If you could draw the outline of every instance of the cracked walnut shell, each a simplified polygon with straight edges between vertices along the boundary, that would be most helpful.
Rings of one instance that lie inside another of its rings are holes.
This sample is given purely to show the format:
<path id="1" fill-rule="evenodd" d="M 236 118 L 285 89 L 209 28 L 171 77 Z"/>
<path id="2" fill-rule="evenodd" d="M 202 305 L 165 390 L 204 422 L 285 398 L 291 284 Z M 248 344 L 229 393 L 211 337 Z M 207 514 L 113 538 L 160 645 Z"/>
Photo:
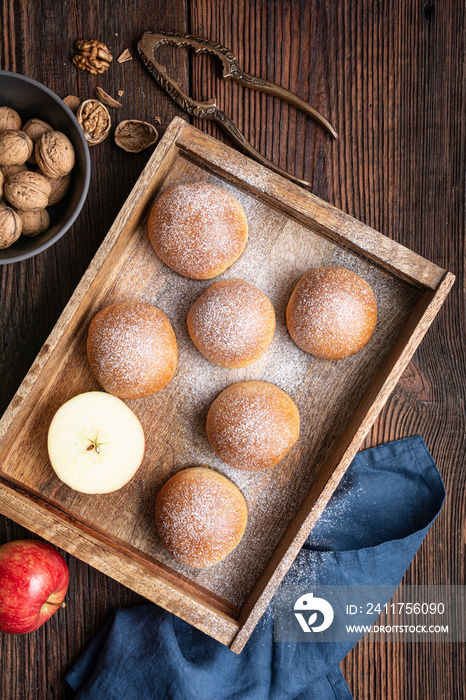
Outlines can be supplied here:
<path id="1" fill-rule="evenodd" d="M 50 184 L 44 176 L 30 171 L 26 171 L 14 175 L 6 181 L 4 188 L 4 193 L 5 197 L 12 206 L 23 211 L 31 211 L 43 209 L 48 205 L 48 201 L 51 190 Z"/>
<path id="2" fill-rule="evenodd" d="M 139 152 L 153 145 L 158 140 L 158 132 L 152 124 L 143 121 L 135 120 L 126 120 L 119 123 L 115 130 L 114 139 L 117 145 L 128 152 Z"/>
<path id="3" fill-rule="evenodd" d="M 22 131 L 9 129 L 4 131 L 0 132 L 0 166 L 16 165 L 20 165 L 25 163 L 31 155 L 33 147 L 33 143 L 29 136 Z"/>
<path id="4" fill-rule="evenodd" d="M 75 154 L 73 146 L 67 136 L 61 132 L 57 131 L 51 131 L 43 134 L 36 143 L 34 152 L 37 164 L 44 175 L 49 178 L 57 179 L 65 175 L 71 171 L 75 162 Z"/>
<path id="5" fill-rule="evenodd" d="M 78 40 L 76 44 L 77 53 L 73 56 L 73 62 L 76 67 L 82 70 L 86 70 L 92 74 L 100 74 L 107 70 L 113 58 L 109 50 L 106 45 L 96 40 L 90 39 Z"/>
<path id="6" fill-rule="evenodd" d="M 118 101 L 113 98 L 100 87 L 98 85 L 96 88 L 96 95 L 99 101 L 106 105 L 106 106 L 114 108 L 118 108 L 122 107 L 122 103 Z"/>
<path id="7" fill-rule="evenodd" d="M 86 139 L 90 145 L 95 145 L 100 143 L 107 137 L 111 127 L 111 118 L 108 109 L 98 100 L 94 99 L 90 99 L 83 102 L 76 113 L 76 117 L 84 133 Z"/>
<path id="8" fill-rule="evenodd" d="M 22 223 L 21 219 L 15 211 L 9 207 L 0 206 L 0 249 L 4 249 L 10 246 L 18 239 L 21 234 L 22 228 Z"/>

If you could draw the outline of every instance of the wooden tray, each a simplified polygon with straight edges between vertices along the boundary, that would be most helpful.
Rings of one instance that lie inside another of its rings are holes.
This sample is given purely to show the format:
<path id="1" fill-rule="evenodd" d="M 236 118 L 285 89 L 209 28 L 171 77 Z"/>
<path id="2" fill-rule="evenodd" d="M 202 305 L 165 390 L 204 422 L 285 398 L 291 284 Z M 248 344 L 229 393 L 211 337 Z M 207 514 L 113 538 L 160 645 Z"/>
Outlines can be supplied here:
<path id="1" fill-rule="evenodd" d="M 167 130 L 74 293 L 0 422 L 0 512 L 206 632 L 236 652 L 241 651 L 279 584 L 325 506 L 452 286 L 455 277 L 232 149 L 203 134 L 180 119 L 175 119 Z M 52 415 L 64 401 L 79 393 L 99 388 L 89 369 L 85 351 L 88 324 L 99 309 L 118 300 L 141 300 L 154 303 L 169 315 L 179 342 L 179 365 L 174 380 L 155 397 L 127 402 L 139 417 L 146 433 L 147 450 L 143 465 L 128 486 L 112 494 L 92 496 L 74 492 L 56 478 L 47 458 L 46 437 Z M 211 282 L 190 281 L 175 274 L 159 261 L 148 242 L 146 222 L 153 201 L 165 189 L 174 182 L 208 180 L 229 189 L 243 204 L 251 230 L 246 251 L 238 262 L 217 279 L 239 277 L 252 281 L 270 297 L 277 313 L 277 329 L 273 343 L 263 358 L 244 370 L 226 370 L 212 366 L 196 351 L 187 334 L 186 315 L 191 304 Z M 198 573 L 173 561 L 161 546 L 154 523 L 154 501 L 159 488 L 178 468 L 206 464 L 227 475 L 242 491 L 249 506 L 249 522 L 243 541 L 224 562 Z M 359 354 L 337 363 L 310 357 L 295 346 L 285 330 L 285 307 L 294 284 L 308 268 L 336 264 L 351 268 L 368 280 L 377 296 L 379 320 L 371 341 Z M 228 467 L 211 452 L 205 433 L 205 417 L 211 401 L 226 386 L 238 380 L 257 378 L 273 382 L 288 392 L 298 405 L 302 422 L 301 438 L 279 466 L 264 473 L 248 474 Z"/>

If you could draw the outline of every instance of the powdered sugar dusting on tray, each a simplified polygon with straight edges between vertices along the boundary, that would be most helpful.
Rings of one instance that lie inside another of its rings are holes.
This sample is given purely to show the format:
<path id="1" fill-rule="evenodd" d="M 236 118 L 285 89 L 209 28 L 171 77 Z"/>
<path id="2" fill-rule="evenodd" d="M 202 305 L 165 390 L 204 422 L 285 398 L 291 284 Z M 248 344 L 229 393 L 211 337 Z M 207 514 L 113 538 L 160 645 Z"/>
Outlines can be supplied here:
<path id="1" fill-rule="evenodd" d="M 374 264 L 320 236 L 260 199 L 221 179 L 211 175 L 209 179 L 238 198 L 245 212 L 249 230 L 248 242 L 242 255 L 231 267 L 213 280 L 200 281 L 184 278 L 162 265 L 155 283 L 150 281 L 156 255 L 150 246 L 141 245 L 131 264 L 147 270 L 149 282 L 138 291 L 138 299 L 154 304 L 166 313 L 174 328 L 178 344 L 179 364 L 173 380 L 157 395 L 148 399 L 156 414 L 164 415 L 171 396 L 176 397 L 178 412 L 175 419 L 170 418 L 165 452 L 152 454 L 148 445 L 149 477 L 156 492 L 164 484 L 156 465 L 172 461 L 175 471 L 191 466 L 208 466 L 225 475 L 239 487 L 248 505 L 248 524 L 242 542 L 225 560 L 205 570 L 196 570 L 175 562 L 162 546 L 155 532 L 148 552 L 170 567 L 236 605 L 241 606 L 273 552 L 348 419 L 398 333 L 408 313 L 406 295 L 414 292 L 411 287 Z M 373 289 L 377 301 L 378 321 L 371 340 L 361 352 L 344 360 L 333 362 L 313 357 L 299 349 L 289 336 L 285 321 L 286 306 L 296 282 L 310 269 L 326 265 L 335 265 L 349 268 L 365 279 Z M 301 420 L 300 439 L 278 466 L 259 472 L 247 472 L 232 468 L 217 457 L 208 443 L 205 427 L 207 412 L 212 402 L 224 388 L 235 382 L 254 379 L 272 382 L 288 393 L 299 409 Z M 186 318 L 191 305 L 215 280 L 243 279 L 255 285 L 270 299 L 275 309 L 276 323 L 274 338 L 264 355 L 251 365 L 240 369 L 227 369 L 213 365 L 194 346 L 187 329 Z M 351 390 L 338 384 L 342 366 L 355 377 Z M 134 527 L 134 546 L 148 547 L 146 540 L 138 542 L 138 528 Z M 148 517 L 153 517 L 153 503 L 147 505 Z M 190 171 L 196 180 L 196 169 L 190 164 Z M 200 178 L 205 179 L 206 172 L 199 167 Z M 137 412 L 137 401 L 130 405 Z"/>

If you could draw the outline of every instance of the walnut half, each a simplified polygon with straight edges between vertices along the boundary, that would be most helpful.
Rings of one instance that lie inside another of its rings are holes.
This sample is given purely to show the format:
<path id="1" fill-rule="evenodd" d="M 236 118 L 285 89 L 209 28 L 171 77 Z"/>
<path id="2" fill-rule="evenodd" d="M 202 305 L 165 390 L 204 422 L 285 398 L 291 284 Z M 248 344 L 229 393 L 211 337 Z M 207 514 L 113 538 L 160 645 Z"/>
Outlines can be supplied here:
<path id="1" fill-rule="evenodd" d="M 143 121 L 135 120 L 126 120 L 119 123 L 115 130 L 114 138 L 117 145 L 126 151 L 135 153 L 143 150 L 154 144 L 158 138 L 158 132 L 152 124 Z"/>
<path id="2" fill-rule="evenodd" d="M 77 50 L 73 58 L 73 62 L 78 69 L 86 70 L 92 74 L 100 74 L 106 71 L 109 67 L 109 65 L 113 58 L 109 50 L 105 44 L 93 39 L 77 40 L 76 45 Z"/>
<path id="3" fill-rule="evenodd" d="M 90 146 L 95 145 L 102 142 L 108 135 L 111 127 L 111 119 L 108 109 L 99 101 L 95 99 L 90 99 L 83 102 L 76 113 L 76 117 Z"/>

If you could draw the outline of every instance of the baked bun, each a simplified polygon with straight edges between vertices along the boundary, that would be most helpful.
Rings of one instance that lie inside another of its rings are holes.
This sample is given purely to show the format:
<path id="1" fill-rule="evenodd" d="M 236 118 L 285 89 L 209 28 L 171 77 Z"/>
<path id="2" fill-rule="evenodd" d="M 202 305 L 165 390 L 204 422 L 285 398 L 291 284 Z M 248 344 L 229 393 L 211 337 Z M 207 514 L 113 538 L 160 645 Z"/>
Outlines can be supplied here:
<path id="1" fill-rule="evenodd" d="M 208 411 L 206 427 L 208 439 L 213 449 L 220 458 L 231 466 L 244 470 L 261 470 L 275 466 L 281 461 L 299 437 L 299 414 L 296 405 L 286 393 L 274 384 L 255 380 L 233 384 L 224 389 L 214 401 Z"/>
<path id="2" fill-rule="evenodd" d="M 91 369 L 100 385 L 108 392 L 122 399 L 133 399 L 153 395 L 166 386 L 173 376 L 177 365 L 177 346 L 175 334 L 167 317 L 161 310 L 150 304 L 139 302 L 122 302 L 105 307 L 93 319 L 88 330 L 87 353 Z"/>
<path id="3" fill-rule="evenodd" d="M 286 317 L 288 330 L 293 340 L 300 348 L 314 356 L 330 360 L 342 359 L 350 356 L 362 349 L 371 337 L 377 322 L 377 307 L 374 294 L 368 283 L 355 273 L 345 268 L 337 267 L 323 267 L 308 271 L 299 281 L 292 294 L 287 307 Z"/>
<path id="4" fill-rule="evenodd" d="M 187 318 L 188 331 L 193 342 L 198 349 L 210 362 L 221 367 L 238 368 L 247 366 L 264 354 L 272 340 L 275 328 L 275 313 L 269 298 L 255 286 L 243 280 L 237 279 L 230 279 L 213 283 L 195 302 L 189 311 Z"/>
<path id="5" fill-rule="evenodd" d="M 224 189 L 206 182 L 193 182 L 176 184 L 167 189 L 156 201 L 150 213 L 148 223 L 148 232 L 150 241 L 159 258 L 172 269 L 183 276 L 194 279 L 209 279 L 215 277 L 233 264 L 241 255 L 247 242 L 248 228 L 245 213 L 239 201 Z"/>
<path id="6" fill-rule="evenodd" d="M 217 563 L 223 559 L 235 548 L 242 538 L 247 522 L 247 508 L 245 500 L 238 488 L 227 478 L 214 470 L 202 467 L 183 469 L 178 472 L 166 482 L 158 494 L 155 508 L 157 529 L 162 542 L 172 557 L 181 563 L 194 568 L 203 568 Z"/>

